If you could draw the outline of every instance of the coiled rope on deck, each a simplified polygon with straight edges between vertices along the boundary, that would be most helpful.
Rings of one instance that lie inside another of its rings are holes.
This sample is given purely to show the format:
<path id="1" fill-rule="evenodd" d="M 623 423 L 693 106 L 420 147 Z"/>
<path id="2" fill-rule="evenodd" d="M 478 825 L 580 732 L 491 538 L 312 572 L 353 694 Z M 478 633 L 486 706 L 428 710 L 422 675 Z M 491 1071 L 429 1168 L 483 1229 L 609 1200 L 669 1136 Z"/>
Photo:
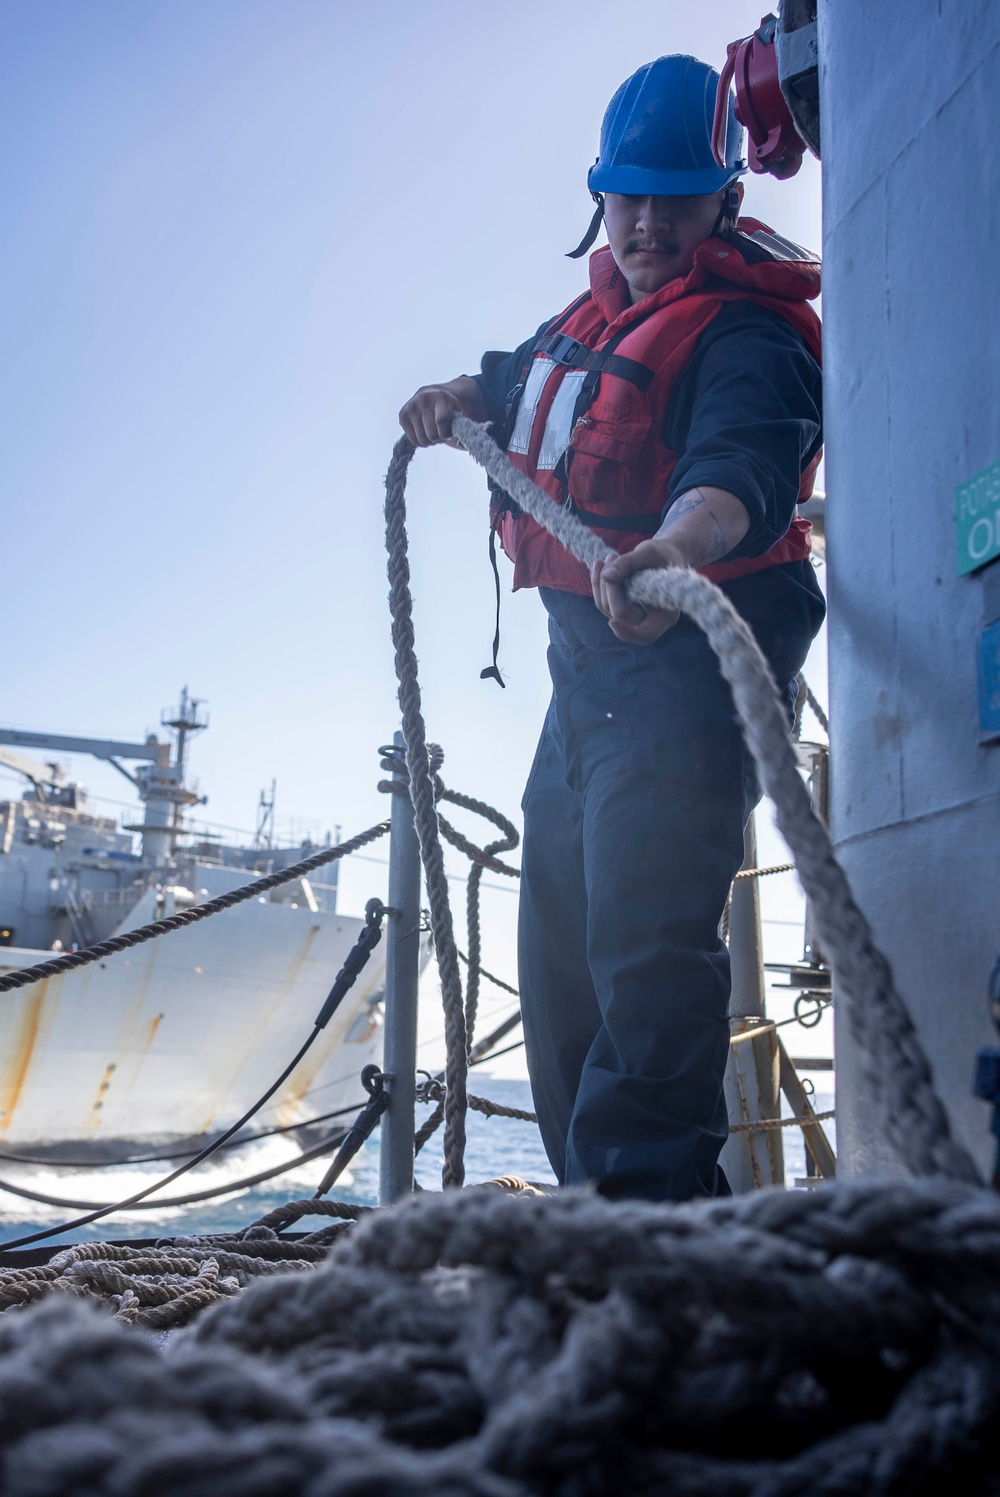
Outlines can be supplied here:
<path id="1" fill-rule="evenodd" d="M 421 1197 L 350 1227 L 316 1271 L 259 1275 L 242 1260 L 274 1242 L 201 1240 L 193 1253 L 181 1238 L 137 1273 L 116 1258 L 76 1255 L 70 1268 L 81 1289 L 102 1285 L 119 1296 L 119 1317 L 160 1326 L 213 1299 L 192 1330 L 164 1349 L 65 1300 L 0 1317 L 0 1485 L 5 1497 L 425 1497 L 940 1497 L 996 1497 L 1000 1472 L 1000 1204 L 985 1190 L 939 1181 L 843 1183 L 811 1192 L 770 1192 L 683 1207 L 475 1188 Z M 169 1261 L 186 1267 L 178 1299 L 157 1305 Z M 231 1288 L 241 1272 L 259 1279 L 236 1298 Z"/>
<path id="2" fill-rule="evenodd" d="M 184 1325 L 217 1299 L 230 1297 L 263 1275 L 306 1272 L 324 1261 L 334 1240 L 371 1208 L 329 1201 L 291 1201 L 240 1231 L 206 1236 L 179 1236 L 137 1246 L 100 1241 L 75 1244 L 56 1252 L 45 1264 L 0 1268 L 0 1311 L 35 1303 L 54 1294 L 105 1304 L 122 1322 L 163 1329 Z M 295 1238 L 284 1238 L 279 1234 L 308 1214 L 333 1218 L 333 1224 Z"/>

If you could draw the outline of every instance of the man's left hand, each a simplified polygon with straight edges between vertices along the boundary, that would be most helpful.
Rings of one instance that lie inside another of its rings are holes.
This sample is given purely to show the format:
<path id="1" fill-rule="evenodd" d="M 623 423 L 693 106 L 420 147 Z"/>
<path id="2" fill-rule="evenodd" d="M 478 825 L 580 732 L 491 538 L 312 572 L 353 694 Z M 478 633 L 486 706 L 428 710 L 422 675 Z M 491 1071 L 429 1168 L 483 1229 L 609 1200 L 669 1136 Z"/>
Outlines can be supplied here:
<path id="1" fill-rule="evenodd" d="M 644 569 L 670 567 L 684 567 L 689 563 L 677 547 L 668 541 L 654 538 L 641 543 L 631 551 L 622 555 L 613 554 L 608 560 L 595 562 L 591 574 L 593 595 L 596 606 L 609 620 L 612 631 L 623 643 L 651 645 L 676 623 L 680 615 L 677 609 L 648 609 L 628 601 L 625 594 L 625 583 L 630 574 Z"/>

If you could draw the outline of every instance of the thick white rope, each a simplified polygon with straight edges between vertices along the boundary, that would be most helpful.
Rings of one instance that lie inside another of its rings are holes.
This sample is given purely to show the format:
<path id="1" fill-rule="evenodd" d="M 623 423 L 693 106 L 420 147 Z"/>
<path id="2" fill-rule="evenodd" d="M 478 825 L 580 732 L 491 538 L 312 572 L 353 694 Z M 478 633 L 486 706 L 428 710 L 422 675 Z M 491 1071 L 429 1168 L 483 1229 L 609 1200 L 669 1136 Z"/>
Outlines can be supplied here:
<path id="1" fill-rule="evenodd" d="M 681 609 L 705 632 L 733 694 L 736 714 L 757 768 L 760 784 L 774 803 L 778 826 L 793 853 L 800 881 L 812 904 L 817 932 L 832 961 L 838 992 L 868 1080 L 881 1111 L 885 1134 L 908 1169 L 917 1176 L 941 1175 L 980 1184 L 978 1171 L 967 1151 L 952 1136 L 947 1114 L 934 1086 L 929 1062 L 894 979 L 833 851 L 827 830 L 814 812 L 799 770 L 781 699 L 769 667 L 749 628 L 720 589 L 691 569 L 657 569 L 634 573 L 625 589 L 630 600 L 650 608 Z M 518 471 L 481 425 L 457 415 L 451 431 L 515 503 L 588 567 L 612 554 L 595 533 Z"/>

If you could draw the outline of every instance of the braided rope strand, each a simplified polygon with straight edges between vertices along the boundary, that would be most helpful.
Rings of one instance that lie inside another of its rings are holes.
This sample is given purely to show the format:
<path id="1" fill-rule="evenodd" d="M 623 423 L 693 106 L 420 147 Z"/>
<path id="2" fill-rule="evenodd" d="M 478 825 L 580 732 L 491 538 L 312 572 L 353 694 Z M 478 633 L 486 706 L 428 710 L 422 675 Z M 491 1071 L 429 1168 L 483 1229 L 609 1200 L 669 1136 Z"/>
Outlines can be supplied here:
<path id="1" fill-rule="evenodd" d="M 734 880 L 747 879 L 755 879 L 791 871 L 795 869 L 794 863 L 784 863 L 776 865 L 746 869 L 738 871 Z"/>
<path id="2" fill-rule="evenodd" d="M 464 1182 L 464 1156 L 466 1127 L 467 1041 L 466 1022 L 461 981 L 418 680 L 406 535 L 405 479 L 415 447 L 404 437 L 395 444 L 386 479 L 385 521 L 392 634 L 408 774 L 416 828 L 425 873 L 434 942 L 440 975 L 446 1039 L 446 1076 L 444 1158 L 442 1177 L 444 1187 L 460 1187 Z"/>
<path id="3" fill-rule="evenodd" d="M 953 1138 L 947 1114 L 935 1089 L 928 1059 L 888 965 L 835 857 L 828 832 L 814 812 L 798 767 L 784 712 L 772 674 L 750 630 L 721 591 L 692 569 L 640 571 L 628 580 L 629 599 L 646 607 L 682 609 L 702 628 L 719 659 L 720 670 L 732 689 L 735 709 L 763 787 L 774 803 L 778 825 L 793 854 L 802 886 L 812 902 L 817 931 L 835 969 L 848 1021 L 866 1074 L 881 1111 L 886 1134 L 905 1166 L 916 1175 L 943 1175 L 978 1184 L 980 1176 L 968 1152 Z M 612 554 L 596 534 L 532 483 L 493 442 L 485 427 L 456 415 L 452 432 L 513 500 L 588 567 Z"/>
<path id="4" fill-rule="evenodd" d="M 829 720 L 825 711 L 813 692 L 804 676 L 800 676 L 804 697 L 804 704 L 808 704 L 823 732 L 829 734 Z"/>

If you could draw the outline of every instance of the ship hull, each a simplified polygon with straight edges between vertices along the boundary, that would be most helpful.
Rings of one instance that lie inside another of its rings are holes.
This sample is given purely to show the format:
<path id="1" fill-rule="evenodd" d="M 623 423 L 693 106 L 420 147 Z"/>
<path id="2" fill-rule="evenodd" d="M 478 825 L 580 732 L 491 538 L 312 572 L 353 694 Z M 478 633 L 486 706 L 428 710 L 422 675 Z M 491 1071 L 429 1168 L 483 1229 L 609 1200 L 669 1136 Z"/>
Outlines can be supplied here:
<path id="1" fill-rule="evenodd" d="M 146 1148 L 211 1137 L 233 1123 L 267 1090 L 309 1034 L 334 978 L 364 924 L 360 919 L 262 900 L 252 901 L 98 963 L 51 978 L 0 997 L 0 1152 L 67 1153 L 83 1158 L 116 1158 L 140 1145 Z M 356 983 L 310 1051 L 253 1126 L 307 1125 L 320 1116 L 365 1100 L 359 1077 L 363 1066 L 380 1058 L 384 945 L 379 945 Z M 49 959 L 52 952 L 0 947 L 0 973 Z M 129 929 L 154 917 L 152 892 L 129 914 Z"/>

